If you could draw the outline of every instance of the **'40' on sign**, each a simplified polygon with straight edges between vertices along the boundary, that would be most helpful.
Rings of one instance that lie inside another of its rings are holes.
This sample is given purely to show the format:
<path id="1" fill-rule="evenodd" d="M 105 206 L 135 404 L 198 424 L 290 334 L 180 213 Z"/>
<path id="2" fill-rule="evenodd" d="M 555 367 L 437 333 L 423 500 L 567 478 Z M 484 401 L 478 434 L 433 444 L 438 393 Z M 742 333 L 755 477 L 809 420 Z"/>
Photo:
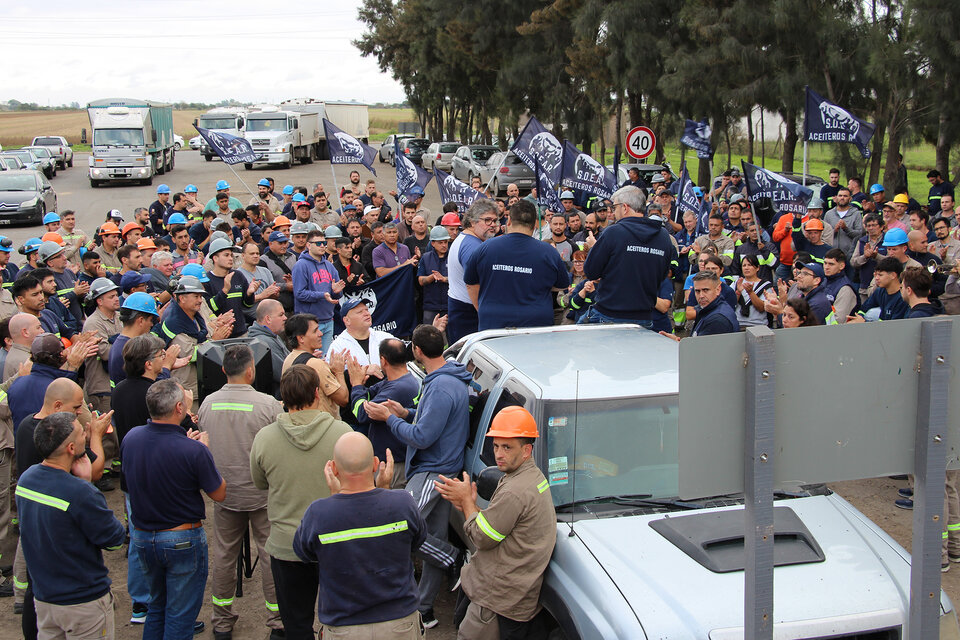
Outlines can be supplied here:
<path id="1" fill-rule="evenodd" d="M 644 159 L 653 153 L 656 143 L 656 138 L 652 130 L 644 126 L 637 126 L 629 131 L 626 138 L 626 149 L 629 155 L 637 159 Z"/>

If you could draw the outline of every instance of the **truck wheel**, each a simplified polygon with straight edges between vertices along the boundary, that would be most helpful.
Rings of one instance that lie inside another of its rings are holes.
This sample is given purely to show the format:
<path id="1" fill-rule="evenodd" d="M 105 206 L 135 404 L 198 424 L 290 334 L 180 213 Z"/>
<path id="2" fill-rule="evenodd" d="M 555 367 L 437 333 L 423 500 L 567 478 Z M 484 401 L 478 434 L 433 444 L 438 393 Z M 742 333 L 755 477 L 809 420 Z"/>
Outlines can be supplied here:
<path id="1" fill-rule="evenodd" d="M 205 161 L 209 162 L 212 161 L 213 156 L 211 155 L 205 155 L 204 157 Z"/>
<path id="2" fill-rule="evenodd" d="M 166 171 L 165 164 L 165 159 L 161 156 L 154 156 L 155 173 L 158 175 L 164 175 Z"/>
<path id="3" fill-rule="evenodd" d="M 286 162 L 280 163 L 280 168 L 283 169 L 290 169 L 292 165 L 292 163 L 288 161 L 289 162 Z"/>
<path id="4" fill-rule="evenodd" d="M 251 163 L 244 163 L 244 169 L 247 170 L 252 170 L 253 168 L 253 164 Z"/>
<path id="5" fill-rule="evenodd" d="M 71 156 L 71 159 L 67 162 L 67 166 L 71 167 L 72 169 L 73 165 L 73 159 Z"/>
<path id="6" fill-rule="evenodd" d="M 100 181 L 91 178 L 90 180 L 90 184 L 91 188 L 98 188 L 100 185 Z"/>
<path id="7" fill-rule="evenodd" d="M 171 172 L 175 167 L 175 154 L 174 152 L 171 156 L 170 164 L 169 169 Z"/>
<path id="8" fill-rule="evenodd" d="M 148 186 L 152 185 L 153 181 L 153 177 L 148 178 L 141 181 L 143 185 Z"/>
<path id="9" fill-rule="evenodd" d="M 312 164 L 314 161 L 314 155 L 315 149 L 313 145 L 309 145 L 306 156 L 302 160 L 302 164 Z"/>

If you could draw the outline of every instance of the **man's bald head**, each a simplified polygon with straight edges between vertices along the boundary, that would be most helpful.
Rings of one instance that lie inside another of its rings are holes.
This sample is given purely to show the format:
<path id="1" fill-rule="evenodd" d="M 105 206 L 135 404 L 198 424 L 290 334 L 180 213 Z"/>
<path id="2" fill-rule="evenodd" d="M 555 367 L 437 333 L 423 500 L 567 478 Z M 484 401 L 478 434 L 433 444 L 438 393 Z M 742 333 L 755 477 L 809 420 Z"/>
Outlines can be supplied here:
<path id="1" fill-rule="evenodd" d="M 272 299 L 264 299 L 257 306 L 257 311 L 256 313 L 258 322 L 262 322 L 266 317 L 276 315 L 282 309 L 282 305 L 279 301 Z"/>
<path id="2" fill-rule="evenodd" d="M 83 405 L 83 389 L 75 382 L 67 378 L 57 378 L 50 383 L 44 395 L 43 413 L 48 414 L 64 411 L 76 414 Z"/>
<path id="3" fill-rule="evenodd" d="M 339 474 L 355 475 L 372 472 L 374 458 L 374 452 L 370 440 L 362 434 L 357 432 L 353 432 L 342 435 L 334 445 L 334 460 Z"/>
<path id="4" fill-rule="evenodd" d="M 14 343 L 29 347 L 36 336 L 43 332 L 39 319 L 35 316 L 25 313 L 17 313 L 11 317 L 8 326 L 11 338 Z"/>

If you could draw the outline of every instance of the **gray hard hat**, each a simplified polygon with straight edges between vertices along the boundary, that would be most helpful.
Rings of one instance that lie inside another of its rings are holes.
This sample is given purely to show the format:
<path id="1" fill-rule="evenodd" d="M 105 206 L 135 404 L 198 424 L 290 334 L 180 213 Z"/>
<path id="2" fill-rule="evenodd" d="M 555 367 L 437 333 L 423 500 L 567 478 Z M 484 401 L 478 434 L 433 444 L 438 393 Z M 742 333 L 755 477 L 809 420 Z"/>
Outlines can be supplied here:
<path id="1" fill-rule="evenodd" d="M 101 277 L 96 279 L 91 283 L 88 295 L 88 299 L 93 300 L 111 291 L 119 289 L 118 285 L 108 278 Z"/>
<path id="2" fill-rule="evenodd" d="M 822 199 L 814 195 L 810 200 L 807 206 L 808 209 L 824 209 L 824 204 Z"/>
<path id="3" fill-rule="evenodd" d="M 734 203 L 740 204 L 747 199 L 741 194 L 738 193 L 731 196 L 728 204 L 736 204 Z"/>
<path id="4" fill-rule="evenodd" d="M 296 221 L 292 223 L 290 230 L 290 235 L 307 234 L 309 233 L 310 229 L 309 225 L 307 223 L 300 221 Z"/>
<path id="5" fill-rule="evenodd" d="M 444 227 L 439 225 L 432 228 L 430 232 L 430 241 L 439 241 L 450 240 L 450 236 L 448 230 Z"/>
<path id="6" fill-rule="evenodd" d="M 173 292 L 175 295 L 179 294 L 198 293 L 202 294 L 206 291 L 198 278 L 194 276 L 181 276 L 176 282 Z"/>
<path id="7" fill-rule="evenodd" d="M 218 217 L 212 220 L 210 228 L 215 230 L 221 225 L 225 224 L 230 227 L 230 224 L 222 218 Z"/>
<path id="8" fill-rule="evenodd" d="M 50 240 L 42 242 L 38 250 L 38 256 L 37 258 L 40 263 L 44 263 L 49 259 L 64 251 L 64 248 L 59 243 Z"/>
<path id="9" fill-rule="evenodd" d="M 332 225 L 324 229 L 324 237 L 327 239 L 334 239 L 343 237 L 342 232 L 338 226 Z"/>
<path id="10" fill-rule="evenodd" d="M 226 240 L 229 242 L 231 239 L 230 235 L 226 232 L 222 231 L 214 231 L 210 236 L 210 242 L 212 243 L 220 239 Z"/>
<path id="11" fill-rule="evenodd" d="M 235 247 L 231 241 L 225 238 L 218 238 L 210 242 L 208 254 L 211 257 L 221 251 L 229 249 L 234 251 Z"/>

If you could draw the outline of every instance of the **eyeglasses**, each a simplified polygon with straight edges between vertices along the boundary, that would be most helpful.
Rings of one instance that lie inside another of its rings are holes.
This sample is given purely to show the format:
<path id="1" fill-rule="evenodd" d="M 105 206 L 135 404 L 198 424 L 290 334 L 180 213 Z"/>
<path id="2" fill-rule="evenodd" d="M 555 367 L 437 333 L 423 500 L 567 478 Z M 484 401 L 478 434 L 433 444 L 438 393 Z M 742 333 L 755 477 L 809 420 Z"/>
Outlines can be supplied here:
<path id="1" fill-rule="evenodd" d="M 480 221 L 485 223 L 486 224 L 490 225 L 498 223 L 498 219 L 496 218 L 481 218 Z"/>
<path id="2" fill-rule="evenodd" d="M 324 247 L 326 246 L 326 242 L 324 241 L 317 241 L 313 243 L 313 244 L 318 247 Z"/>
<path id="3" fill-rule="evenodd" d="M 152 359 L 161 359 L 165 357 L 166 353 L 164 349 L 161 349 L 158 353 L 153 356 Z"/>

